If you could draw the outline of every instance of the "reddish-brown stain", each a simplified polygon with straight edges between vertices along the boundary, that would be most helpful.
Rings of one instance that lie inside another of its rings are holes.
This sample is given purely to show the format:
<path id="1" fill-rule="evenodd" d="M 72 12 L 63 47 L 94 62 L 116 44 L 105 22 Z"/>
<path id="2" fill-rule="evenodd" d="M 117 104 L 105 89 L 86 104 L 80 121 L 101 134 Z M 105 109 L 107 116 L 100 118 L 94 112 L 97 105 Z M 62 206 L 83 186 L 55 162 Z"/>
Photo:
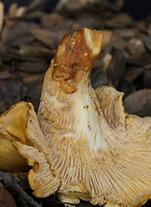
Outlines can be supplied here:
<path id="1" fill-rule="evenodd" d="M 89 107 L 90 106 L 86 105 L 82 107 L 85 109 L 88 109 Z"/>
<path id="2" fill-rule="evenodd" d="M 91 130 L 91 128 L 89 124 L 87 125 L 90 130 Z"/>

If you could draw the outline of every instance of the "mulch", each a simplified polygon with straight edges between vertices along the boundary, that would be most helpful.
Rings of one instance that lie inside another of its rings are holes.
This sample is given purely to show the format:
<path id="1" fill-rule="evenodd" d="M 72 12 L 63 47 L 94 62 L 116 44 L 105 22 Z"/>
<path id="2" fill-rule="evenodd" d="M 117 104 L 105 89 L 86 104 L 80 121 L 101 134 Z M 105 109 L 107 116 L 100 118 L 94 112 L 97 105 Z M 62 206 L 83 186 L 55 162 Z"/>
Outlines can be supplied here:
<path id="1" fill-rule="evenodd" d="M 50 12 L 43 11 L 44 5 L 40 6 L 42 1 L 34 1 L 30 4 L 23 6 L 19 6 L 15 3 L 10 4 L 8 11 L 4 13 L 4 5 L 0 2 L 0 115 L 15 103 L 21 101 L 32 102 L 37 112 L 39 103 L 44 75 L 55 53 L 60 40 L 64 34 L 70 31 L 76 30 L 82 27 L 87 27 L 93 29 L 101 30 L 103 34 L 103 45 L 101 54 L 94 66 L 91 77 L 92 86 L 96 88 L 101 85 L 109 85 L 124 93 L 123 102 L 126 112 L 138 115 L 142 117 L 147 116 L 151 116 L 151 15 L 136 20 L 122 9 L 124 4 L 123 0 L 108 1 L 106 0 L 99 1 L 95 0 L 88 3 L 80 0 L 74 1 L 60 1 L 54 9 L 50 8 Z M 28 207 L 32 206 L 39 207 L 52 207 L 65 206 L 58 200 L 56 194 L 44 199 L 38 199 L 33 196 L 27 181 L 27 172 L 12 173 L 10 172 L 0 172 L 0 206 L 6 207 L 18 207 L 16 206 Z M 88 203 L 82 202 L 77 206 L 82 207 L 94 207 Z M 151 206 L 151 202 L 149 200 L 143 207 Z"/>

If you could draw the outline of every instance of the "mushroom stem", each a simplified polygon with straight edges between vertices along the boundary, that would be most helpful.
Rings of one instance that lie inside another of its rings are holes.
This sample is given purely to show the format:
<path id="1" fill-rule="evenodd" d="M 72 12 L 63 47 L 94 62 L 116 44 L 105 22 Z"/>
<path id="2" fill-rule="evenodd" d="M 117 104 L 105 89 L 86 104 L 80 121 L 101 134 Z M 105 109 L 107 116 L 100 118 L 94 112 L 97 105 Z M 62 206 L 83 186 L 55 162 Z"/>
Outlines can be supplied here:
<path id="1" fill-rule="evenodd" d="M 105 141 L 103 136 L 99 136 L 105 132 L 100 128 L 102 127 L 95 123 L 107 122 L 101 114 L 98 101 L 94 91 L 91 86 L 90 79 L 90 74 L 94 63 L 96 59 L 99 55 L 101 50 L 102 42 L 102 32 L 97 31 L 84 28 L 80 30 L 66 35 L 62 40 L 57 51 L 56 55 L 52 61 L 51 65 L 46 75 L 44 82 L 40 106 L 39 108 L 38 115 L 41 127 L 45 134 L 48 128 L 50 133 L 56 134 L 64 139 L 66 137 L 73 136 L 75 141 L 81 139 L 81 137 L 87 137 L 90 147 L 92 144 L 94 153 L 98 148 L 105 149 L 106 146 Z M 50 117 L 46 117 L 47 112 L 49 112 Z M 82 134 L 83 129 L 86 129 L 86 132 Z M 50 142 L 51 138 L 49 136 L 48 141 Z M 48 122 L 45 120 L 49 120 Z"/>

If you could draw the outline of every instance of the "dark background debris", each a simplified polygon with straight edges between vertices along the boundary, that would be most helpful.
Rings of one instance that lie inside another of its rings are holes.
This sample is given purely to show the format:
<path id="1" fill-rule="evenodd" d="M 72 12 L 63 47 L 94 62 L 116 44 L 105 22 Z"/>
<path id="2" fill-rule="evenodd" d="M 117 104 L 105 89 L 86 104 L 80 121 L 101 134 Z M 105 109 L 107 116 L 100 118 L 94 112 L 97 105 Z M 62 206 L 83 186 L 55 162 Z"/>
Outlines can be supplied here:
<path id="1" fill-rule="evenodd" d="M 61 38 L 66 32 L 78 29 L 82 27 L 89 27 L 87 28 L 102 30 L 103 36 L 103 45 L 102 52 L 93 69 L 91 79 L 93 88 L 96 88 L 101 85 L 109 85 L 114 87 L 118 90 L 125 93 L 123 101 L 126 112 L 138 115 L 142 117 L 147 116 L 151 116 L 151 0 L 145 0 L 141 1 L 135 0 L 67 0 L 6 0 L 0 2 L 0 114 L 7 110 L 10 106 L 20 101 L 33 102 L 36 112 L 38 107 L 39 103 L 44 75 L 56 51 L 58 45 Z M 59 202 L 56 195 L 43 199 L 38 199 L 33 197 L 27 181 L 27 172 L 23 173 L 19 172 L 15 174 L 0 172 L 0 206 L 9 206 L 14 207 L 21 206 L 25 207 L 29 206 L 58 207 L 63 207 L 63 204 Z M 94 206 L 86 202 L 82 202 L 77 206 L 83 207 L 87 206 L 92 207 Z M 143 207 L 151 207 L 151 202 L 149 200 Z"/>

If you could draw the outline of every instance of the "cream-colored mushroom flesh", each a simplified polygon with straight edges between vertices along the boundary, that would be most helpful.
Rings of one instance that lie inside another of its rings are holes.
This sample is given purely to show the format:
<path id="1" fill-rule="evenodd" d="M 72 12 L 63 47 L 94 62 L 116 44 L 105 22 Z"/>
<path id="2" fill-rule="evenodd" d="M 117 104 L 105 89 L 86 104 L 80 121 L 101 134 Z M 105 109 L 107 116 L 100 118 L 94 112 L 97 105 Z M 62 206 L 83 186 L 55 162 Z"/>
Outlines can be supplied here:
<path id="1" fill-rule="evenodd" d="M 90 80 L 90 76 L 93 65 L 100 53 L 102 41 L 102 33 L 97 31 L 84 28 L 75 32 L 66 34 L 61 41 L 57 51 L 46 74 L 44 81 L 40 104 L 37 117 L 32 108 L 29 119 L 25 131 L 28 143 L 21 143 L 19 140 L 15 142 L 15 146 L 22 157 L 26 159 L 29 165 L 33 167 L 29 172 L 28 179 L 31 187 L 35 196 L 40 197 L 46 197 L 53 193 L 57 192 L 60 200 L 64 202 L 76 204 L 80 202 L 80 199 L 101 205 L 106 204 L 106 207 L 137 207 L 143 205 L 151 196 L 151 117 L 141 118 L 125 113 L 122 103 L 122 98 L 123 94 L 110 87 L 101 87 L 94 91 L 91 86 Z"/>
<path id="2" fill-rule="evenodd" d="M 18 153 L 15 148 L 14 143 L 16 140 L 21 142 L 22 143 L 27 143 L 27 140 L 25 132 L 27 122 L 30 115 L 31 105 L 24 102 L 20 102 L 11 107 L 10 109 L 0 116 L 0 169 L 3 170 L 12 171 L 16 171 L 25 169 L 29 168 L 26 163 L 24 159 L 22 159 L 20 155 Z"/>

